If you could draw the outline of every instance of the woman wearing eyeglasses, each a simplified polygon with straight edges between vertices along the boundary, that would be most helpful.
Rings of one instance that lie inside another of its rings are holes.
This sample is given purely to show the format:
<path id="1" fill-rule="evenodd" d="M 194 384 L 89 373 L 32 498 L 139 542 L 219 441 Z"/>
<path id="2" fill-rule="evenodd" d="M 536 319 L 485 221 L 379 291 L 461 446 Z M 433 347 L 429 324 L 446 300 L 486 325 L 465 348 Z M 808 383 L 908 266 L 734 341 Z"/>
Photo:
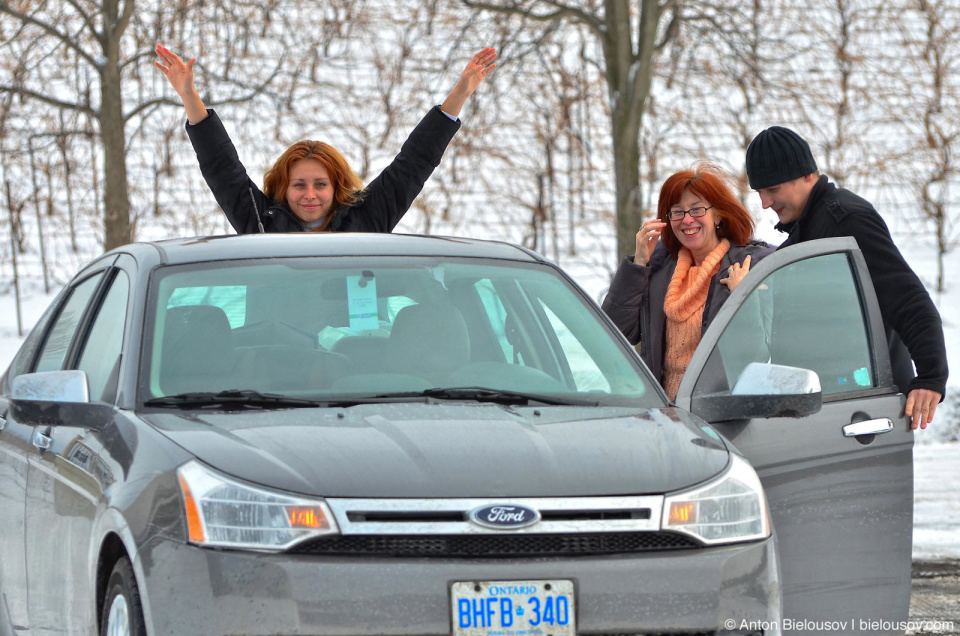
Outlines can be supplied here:
<path id="1" fill-rule="evenodd" d="M 640 343 L 640 355 L 660 381 L 670 399 L 675 399 L 680 381 L 703 333 L 719 309 L 749 270 L 751 264 L 774 250 L 773 246 L 753 239 L 754 221 L 728 184 L 726 175 L 716 166 L 705 163 L 670 176 L 663 184 L 659 197 L 657 218 L 645 222 L 636 235 L 636 255 L 625 257 L 617 271 L 602 307 L 632 344 Z"/>

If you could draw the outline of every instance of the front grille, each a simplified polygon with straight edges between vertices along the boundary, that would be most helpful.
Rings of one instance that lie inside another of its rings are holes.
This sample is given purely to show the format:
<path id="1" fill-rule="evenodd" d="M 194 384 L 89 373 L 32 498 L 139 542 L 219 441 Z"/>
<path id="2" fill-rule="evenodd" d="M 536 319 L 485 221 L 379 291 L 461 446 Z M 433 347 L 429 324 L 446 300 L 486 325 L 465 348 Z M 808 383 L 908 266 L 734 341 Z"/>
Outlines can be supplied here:
<path id="1" fill-rule="evenodd" d="M 625 554 L 663 550 L 678 550 L 701 547 L 693 539 L 677 534 L 665 532 L 633 532 L 627 533 L 569 534 L 524 534 L 502 535 L 480 534 L 460 535 L 360 535 L 321 537 L 296 546 L 287 552 L 293 554 L 315 554 L 353 556 L 427 557 L 442 558 L 492 558 L 602 555 Z"/>

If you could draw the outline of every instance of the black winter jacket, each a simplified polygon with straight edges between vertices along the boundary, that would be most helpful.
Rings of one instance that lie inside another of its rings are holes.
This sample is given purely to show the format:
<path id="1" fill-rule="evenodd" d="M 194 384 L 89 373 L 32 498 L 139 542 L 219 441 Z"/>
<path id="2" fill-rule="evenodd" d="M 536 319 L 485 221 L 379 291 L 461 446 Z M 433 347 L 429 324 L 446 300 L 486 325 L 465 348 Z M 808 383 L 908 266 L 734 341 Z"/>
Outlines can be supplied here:
<path id="1" fill-rule="evenodd" d="M 776 229 L 789 234 L 780 248 L 806 241 L 823 238 L 847 236 L 855 238 L 863 255 L 876 291 L 889 345 L 894 381 L 903 393 L 920 388 L 933 390 L 944 396 L 948 371 L 944 335 L 939 312 L 919 278 L 908 265 L 893 241 L 887 226 L 872 204 L 848 190 L 839 188 L 822 175 L 811 192 L 804 210 L 799 219 L 788 224 L 777 224 Z M 911 359 L 916 366 L 915 375 Z"/>
<path id="2" fill-rule="evenodd" d="M 434 106 L 414 129 L 391 164 L 365 188 L 362 200 L 353 206 L 344 205 L 333 211 L 334 216 L 327 229 L 336 232 L 391 232 L 402 218 L 441 159 L 445 149 L 460 126 L 460 120 L 453 121 Z M 248 176 L 222 123 L 214 110 L 208 110 L 209 116 L 199 123 L 185 127 L 196 152 L 201 171 L 216 200 L 237 232 L 243 234 L 260 232 L 255 205 L 265 232 L 299 232 L 305 230 L 304 225 L 286 205 L 266 196 Z"/>
<path id="3" fill-rule="evenodd" d="M 632 255 L 624 257 L 617 271 L 607 294 L 602 303 L 602 309 L 612 320 L 631 344 L 641 343 L 639 353 L 658 381 L 663 382 L 663 357 L 665 348 L 666 318 L 664 310 L 665 296 L 677 264 L 677 258 L 670 255 L 663 244 L 659 242 L 646 266 L 634 265 Z M 761 241 L 751 241 L 746 245 L 731 245 L 721 262 L 720 269 L 711 281 L 703 314 L 701 335 L 704 332 L 730 294 L 729 288 L 718 280 L 726 277 L 728 268 L 735 263 L 742 264 L 747 255 L 751 255 L 751 267 L 774 250 L 773 246 Z"/>

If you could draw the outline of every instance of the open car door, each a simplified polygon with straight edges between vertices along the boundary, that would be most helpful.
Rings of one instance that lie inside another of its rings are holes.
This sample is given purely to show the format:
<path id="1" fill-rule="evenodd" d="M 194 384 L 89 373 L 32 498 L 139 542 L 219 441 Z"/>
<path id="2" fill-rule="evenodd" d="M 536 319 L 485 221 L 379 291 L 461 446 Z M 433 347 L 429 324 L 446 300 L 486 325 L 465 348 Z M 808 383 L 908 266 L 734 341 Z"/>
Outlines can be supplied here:
<path id="1" fill-rule="evenodd" d="M 750 460 L 765 487 L 778 544 L 782 587 L 783 631 L 806 633 L 901 633 L 909 612 L 913 505 L 912 432 L 903 414 L 905 398 L 894 385 L 879 306 L 866 265 L 854 238 L 835 238 L 803 243 L 775 252 L 756 264 L 724 305 L 702 339 L 679 387 L 676 403 L 710 422 Z M 815 395 L 817 376 L 823 404 Z"/>

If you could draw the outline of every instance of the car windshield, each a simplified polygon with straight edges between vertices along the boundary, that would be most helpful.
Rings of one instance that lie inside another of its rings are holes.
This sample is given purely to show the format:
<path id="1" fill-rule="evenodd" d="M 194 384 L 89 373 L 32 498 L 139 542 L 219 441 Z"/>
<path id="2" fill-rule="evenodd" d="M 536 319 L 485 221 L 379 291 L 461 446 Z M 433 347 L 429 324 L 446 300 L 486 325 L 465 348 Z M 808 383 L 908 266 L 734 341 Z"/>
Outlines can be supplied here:
<path id="1" fill-rule="evenodd" d="M 664 404 L 644 369 L 603 322 L 595 306 L 553 269 L 542 265 L 486 260 L 394 256 L 354 258 L 330 257 L 227 261 L 157 268 L 151 281 L 141 396 L 147 405 L 193 407 L 222 404 L 285 405 L 277 396 L 331 403 L 417 399 L 429 401 L 458 400 L 497 401 L 512 404 L 602 404 L 647 407 Z"/>

